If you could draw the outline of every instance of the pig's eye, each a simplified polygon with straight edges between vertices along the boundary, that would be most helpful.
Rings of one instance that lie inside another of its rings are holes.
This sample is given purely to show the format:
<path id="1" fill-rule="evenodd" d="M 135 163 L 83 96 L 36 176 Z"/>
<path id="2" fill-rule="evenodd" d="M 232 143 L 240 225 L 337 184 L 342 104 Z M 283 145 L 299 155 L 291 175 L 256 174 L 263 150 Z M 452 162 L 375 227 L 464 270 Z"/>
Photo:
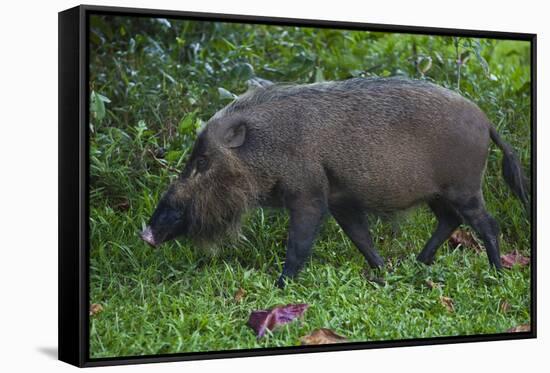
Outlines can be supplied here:
<path id="1" fill-rule="evenodd" d="M 196 162 L 196 168 L 198 172 L 202 172 L 206 170 L 208 166 L 208 160 L 204 157 L 199 157 Z"/>

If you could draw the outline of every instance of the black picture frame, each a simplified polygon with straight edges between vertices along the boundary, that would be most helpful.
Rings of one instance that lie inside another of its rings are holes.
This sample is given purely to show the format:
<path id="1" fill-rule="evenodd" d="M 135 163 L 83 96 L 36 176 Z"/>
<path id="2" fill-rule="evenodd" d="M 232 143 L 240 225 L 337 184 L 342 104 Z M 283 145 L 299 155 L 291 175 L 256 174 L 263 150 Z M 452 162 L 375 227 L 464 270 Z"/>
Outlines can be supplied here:
<path id="1" fill-rule="evenodd" d="M 81 5 L 59 13 L 59 82 L 59 258 L 59 360 L 81 367 L 225 358 L 379 348 L 535 338 L 537 334 L 536 279 L 537 270 L 536 227 L 536 186 L 537 182 L 536 165 L 536 56 L 536 34 L 391 25 L 252 16 L 99 6 Z M 445 337 L 388 341 L 347 343 L 343 344 L 189 353 L 162 355 L 91 359 L 89 355 L 89 283 L 88 279 L 89 263 L 89 199 L 88 195 L 89 177 L 88 167 L 89 163 L 88 125 L 89 119 L 88 64 L 89 17 L 93 14 L 178 18 L 179 19 L 263 24 L 392 32 L 401 33 L 517 40 L 528 41 L 531 46 L 531 145 L 531 189 L 532 200 L 531 215 L 532 226 L 531 237 L 532 248 L 531 279 L 531 330 L 527 332 Z"/>

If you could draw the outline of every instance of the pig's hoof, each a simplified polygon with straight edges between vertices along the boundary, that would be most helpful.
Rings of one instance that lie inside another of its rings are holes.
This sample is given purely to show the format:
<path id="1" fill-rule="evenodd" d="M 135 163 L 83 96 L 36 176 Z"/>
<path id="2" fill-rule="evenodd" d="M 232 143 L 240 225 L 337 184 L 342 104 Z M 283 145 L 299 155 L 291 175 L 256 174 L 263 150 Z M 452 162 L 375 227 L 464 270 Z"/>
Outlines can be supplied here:
<path id="1" fill-rule="evenodd" d="M 502 263 L 500 261 L 492 262 L 490 261 L 489 263 L 491 268 L 496 270 L 498 272 L 502 272 L 503 268 Z"/>
<path id="2" fill-rule="evenodd" d="M 426 257 L 421 254 L 417 256 L 417 261 L 418 261 L 424 264 L 429 266 L 433 264 L 434 262 L 434 258 L 432 257 Z"/>

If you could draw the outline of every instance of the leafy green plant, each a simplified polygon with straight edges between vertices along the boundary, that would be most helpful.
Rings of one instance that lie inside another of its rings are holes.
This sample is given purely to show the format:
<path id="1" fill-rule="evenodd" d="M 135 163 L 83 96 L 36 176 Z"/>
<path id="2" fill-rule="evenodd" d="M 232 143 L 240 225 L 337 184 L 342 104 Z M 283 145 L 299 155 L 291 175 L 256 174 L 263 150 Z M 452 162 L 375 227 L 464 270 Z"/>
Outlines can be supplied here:
<path id="1" fill-rule="evenodd" d="M 366 271 L 362 257 L 333 220 L 327 222 L 315 246 L 313 259 L 300 277 L 283 291 L 272 286 L 282 266 L 288 219 L 285 213 L 260 209 L 248 215 L 239 241 L 213 253 L 202 251 L 183 240 L 172 242 L 155 251 L 139 240 L 139 234 L 165 187 L 184 165 L 199 130 L 214 113 L 247 89 L 247 80 L 257 77 L 280 82 L 306 83 L 354 77 L 397 76 L 428 80 L 455 90 L 478 104 L 517 151 L 526 170 L 530 164 L 530 89 L 529 46 L 527 42 L 356 31 L 188 21 L 156 18 L 91 16 L 90 53 L 90 293 L 91 303 L 101 304 L 104 311 L 90 318 L 91 357 L 102 357 L 295 345 L 310 330 L 329 327 L 353 342 L 501 332 L 530 320 L 530 268 L 517 268 L 498 274 L 489 269 L 485 256 L 466 249 L 443 247 L 431 268 L 418 264 L 414 258 L 430 235 L 435 223 L 433 216 L 422 208 L 400 222 L 400 232 L 393 232 L 392 223 L 373 218 L 371 224 L 377 247 L 387 261 L 387 270 L 377 274 Z M 483 190 L 489 209 L 501 225 L 502 252 L 518 250 L 527 256 L 530 251 L 530 227 L 520 204 L 507 189 L 500 174 L 500 151 L 492 146 Z M 302 323 L 290 324 L 258 341 L 245 324 L 250 310 L 300 302 L 311 304 Z M 441 302 L 441 297 L 453 299 L 453 312 L 449 312 Z M 243 288 L 247 294 L 240 303 L 234 301 L 234 293 Z M 509 307 L 505 312 L 499 309 L 505 300 Z"/>

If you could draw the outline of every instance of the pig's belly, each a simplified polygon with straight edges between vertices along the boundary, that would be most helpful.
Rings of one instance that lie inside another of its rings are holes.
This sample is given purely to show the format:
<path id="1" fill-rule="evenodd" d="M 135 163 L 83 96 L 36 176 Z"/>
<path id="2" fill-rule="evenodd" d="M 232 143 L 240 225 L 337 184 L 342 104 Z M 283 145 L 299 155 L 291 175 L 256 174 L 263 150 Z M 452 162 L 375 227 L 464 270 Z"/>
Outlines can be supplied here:
<path id="1" fill-rule="evenodd" d="M 409 169 L 407 175 L 397 175 L 395 170 L 387 169 L 382 173 L 370 173 L 365 170 L 362 174 L 346 175 L 341 175 L 330 184 L 329 195 L 329 204 L 350 208 L 362 209 L 376 213 L 390 213 L 405 210 L 431 198 L 438 193 L 438 186 L 424 174 L 419 174 Z"/>

